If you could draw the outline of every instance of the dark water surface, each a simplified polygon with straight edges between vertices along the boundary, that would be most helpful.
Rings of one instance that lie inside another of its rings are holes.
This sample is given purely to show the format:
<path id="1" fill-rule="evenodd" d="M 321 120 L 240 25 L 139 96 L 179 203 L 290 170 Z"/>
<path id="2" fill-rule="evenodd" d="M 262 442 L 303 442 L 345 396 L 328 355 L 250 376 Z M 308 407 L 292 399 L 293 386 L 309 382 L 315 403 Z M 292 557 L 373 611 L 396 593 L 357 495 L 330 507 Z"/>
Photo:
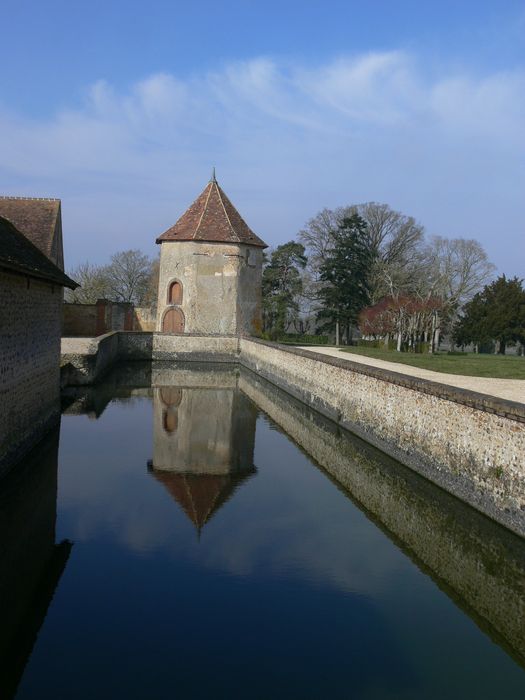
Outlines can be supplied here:
<path id="1" fill-rule="evenodd" d="M 250 374 L 227 367 L 139 367 L 117 371 L 103 386 L 69 395 L 62 419 L 57 462 L 57 435 L 51 437 L 36 459 L 11 475 L 2 492 L 2 633 L 0 651 L 2 697 L 75 699 L 132 698 L 315 698 L 525 698 L 524 652 L 525 543 Z"/>

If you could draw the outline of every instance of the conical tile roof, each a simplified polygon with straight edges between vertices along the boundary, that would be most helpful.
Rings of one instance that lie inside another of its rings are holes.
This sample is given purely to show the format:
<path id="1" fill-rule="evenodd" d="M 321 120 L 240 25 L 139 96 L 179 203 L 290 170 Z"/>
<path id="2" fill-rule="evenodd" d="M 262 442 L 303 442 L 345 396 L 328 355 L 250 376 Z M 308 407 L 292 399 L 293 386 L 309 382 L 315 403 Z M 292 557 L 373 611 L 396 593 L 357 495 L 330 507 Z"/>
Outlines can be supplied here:
<path id="1" fill-rule="evenodd" d="M 218 183 L 214 176 L 199 196 L 174 225 L 156 239 L 157 244 L 168 241 L 193 241 L 240 243 L 264 248 L 268 245 L 263 241 L 251 230 L 230 201 Z"/>
<path id="2" fill-rule="evenodd" d="M 250 470 L 223 475 L 180 473 L 170 472 L 152 469 L 153 476 L 165 486 L 172 497 L 177 501 L 199 532 L 221 506 L 229 499 L 240 484 L 255 472 L 254 467 Z"/>

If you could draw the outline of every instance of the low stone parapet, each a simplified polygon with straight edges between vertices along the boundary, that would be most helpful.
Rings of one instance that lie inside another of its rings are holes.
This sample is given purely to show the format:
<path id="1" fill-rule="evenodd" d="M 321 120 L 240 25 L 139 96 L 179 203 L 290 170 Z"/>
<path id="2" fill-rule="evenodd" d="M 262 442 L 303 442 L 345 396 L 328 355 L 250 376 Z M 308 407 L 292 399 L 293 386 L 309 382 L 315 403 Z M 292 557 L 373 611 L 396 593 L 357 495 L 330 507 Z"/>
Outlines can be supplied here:
<path id="1" fill-rule="evenodd" d="M 239 359 L 239 338 L 235 336 L 215 336 L 195 334 L 178 335 L 148 332 L 131 332 L 119 331 L 93 338 L 63 338 L 61 352 L 61 386 L 77 386 L 97 383 L 116 362 L 130 361 L 211 362 L 234 363 Z"/>

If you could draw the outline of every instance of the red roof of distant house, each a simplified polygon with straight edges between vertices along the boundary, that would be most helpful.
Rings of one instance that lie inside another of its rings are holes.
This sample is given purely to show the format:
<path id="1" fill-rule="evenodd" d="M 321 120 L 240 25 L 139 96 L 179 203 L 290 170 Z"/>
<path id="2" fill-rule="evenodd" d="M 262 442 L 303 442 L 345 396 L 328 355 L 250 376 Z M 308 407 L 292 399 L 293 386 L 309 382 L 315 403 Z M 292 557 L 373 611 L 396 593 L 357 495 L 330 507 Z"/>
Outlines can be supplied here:
<path id="1" fill-rule="evenodd" d="M 248 226 L 218 184 L 214 176 L 200 195 L 174 225 L 156 239 L 157 243 L 172 241 L 193 241 L 239 243 L 264 248 L 268 246 Z"/>
<path id="2" fill-rule="evenodd" d="M 55 262 L 53 252 L 53 246 L 57 225 L 60 221 L 61 211 L 61 203 L 59 199 L 0 196 L 0 215 L 8 220 L 49 258 Z"/>

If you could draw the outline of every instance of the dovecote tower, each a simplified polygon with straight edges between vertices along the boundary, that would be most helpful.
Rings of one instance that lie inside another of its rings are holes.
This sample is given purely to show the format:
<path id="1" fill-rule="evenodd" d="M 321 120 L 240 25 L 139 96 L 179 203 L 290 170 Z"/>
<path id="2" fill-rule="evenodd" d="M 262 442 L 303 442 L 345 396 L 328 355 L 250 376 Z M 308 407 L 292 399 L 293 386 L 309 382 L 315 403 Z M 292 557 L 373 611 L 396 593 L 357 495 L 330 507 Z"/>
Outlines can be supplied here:
<path id="1" fill-rule="evenodd" d="M 157 319 L 157 331 L 169 333 L 240 334 L 253 334 L 261 329 L 261 294 L 263 249 L 267 246 L 248 226 L 218 184 L 214 172 L 205 189 L 174 225 L 156 239 L 161 246 Z"/>

